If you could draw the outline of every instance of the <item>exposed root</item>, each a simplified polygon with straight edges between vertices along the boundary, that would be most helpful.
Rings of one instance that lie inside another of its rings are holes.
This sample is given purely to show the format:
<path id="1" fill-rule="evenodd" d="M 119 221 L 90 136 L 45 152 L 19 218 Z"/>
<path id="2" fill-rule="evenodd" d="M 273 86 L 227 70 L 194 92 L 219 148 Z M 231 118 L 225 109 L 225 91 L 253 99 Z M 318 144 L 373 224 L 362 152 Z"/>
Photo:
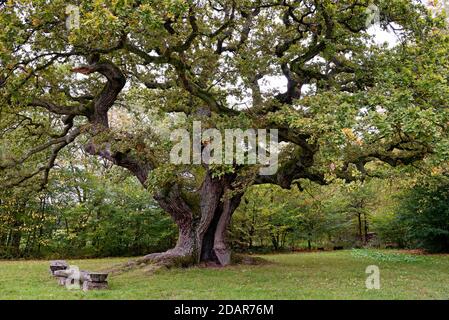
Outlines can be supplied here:
<path id="1" fill-rule="evenodd" d="M 202 262 L 197 264 L 192 254 L 187 254 L 183 251 L 175 248 L 162 253 L 153 253 L 137 259 L 128 261 L 128 262 L 116 265 L 105 271 L 111 274 L 119 274 L 138 269 L 143 269 L 146 273 L 153 274 L 161 269 L 180 268 L 185 268 L 197 265 L 200 267 L 209 268 L 224 268 L 219 263 L 213 262 Z M 238 254 L 232 254 L 232 265 L 260 265 L 269 264 L 270 262 L 262 258 Z"/>
<path id="2" fill-rule="evenodd" d="M 106 272 L 113 274 L 118 274 L 129 271 L 138 269 L 145 268 L 145 271 L 152 272 L 152 273 L 163 268 L 175 268 L 173 267 L 185 268 L 194 265 L 195 261 L 192 254 L 187 254 L 182 251 L 175 248 L 162 253 L 155 253 L 147 255 L 141 258 L 135 260 L 131 260 L 125 263 L 119 264 L 114 266 Z"/>

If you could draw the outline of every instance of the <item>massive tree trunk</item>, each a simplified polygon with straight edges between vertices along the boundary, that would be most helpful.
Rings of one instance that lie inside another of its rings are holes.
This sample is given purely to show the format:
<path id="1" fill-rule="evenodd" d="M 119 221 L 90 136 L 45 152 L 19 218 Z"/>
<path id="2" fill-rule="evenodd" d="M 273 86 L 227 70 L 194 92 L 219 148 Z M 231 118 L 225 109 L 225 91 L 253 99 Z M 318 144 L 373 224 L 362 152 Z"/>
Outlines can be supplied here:
<path id="1" fill-rule="evenodd" d="M 222 266 L 231 264 L 231 251 L 227 243 L 226 238 L 232 215 L 240 203 L 243 193 L 239 192 L 230 194 L 232 177 L 213 178 L 210 172 L 208 172 L 198 193 L 200 197 L 200 203 L 198 212 L 194 211 L 184 199 L 179 187 L 175 185 L 171 186 L 168 192 L 156 194 L 155 198 L 159 204 L 172 218 L 178 227 L 179 233 L 177 245 L 172 249 L 166 252 L 147 255 L 144 259 L 148 261 L 152 261 L 183 266 L 195 264 L 202 262 Z"/>

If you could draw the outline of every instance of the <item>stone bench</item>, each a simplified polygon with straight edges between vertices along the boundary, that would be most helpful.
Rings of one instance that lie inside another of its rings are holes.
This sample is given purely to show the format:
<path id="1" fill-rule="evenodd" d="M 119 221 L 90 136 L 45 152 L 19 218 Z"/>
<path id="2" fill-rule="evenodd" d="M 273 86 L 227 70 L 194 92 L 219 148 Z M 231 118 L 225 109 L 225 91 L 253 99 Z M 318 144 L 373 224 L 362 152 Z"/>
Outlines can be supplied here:
<path id="1" fill-rule="evenodd" d="M 90 290 L 99 290 L 108 289 L 108 284 L 107 279 L 108 275 L 107 273 L 103 273 L 89 272 L 88 274 L 89 280 L 83 282 L 83 290 L 87 291 Z"/>
<path id="2" fill-rule="evenodd" d="M 50 261 L 50 271 L 51 275 L 54 275 L 56 271 L 63 270 L 65 270 L 69 268 L 69 266 L 66 261 L 62 260 L 52 260 L 54 261 Z"/>
<path id="3" fill-rule="evenodd" d="M 84 291 L 95 290 L 99 290 L 108 289 L 108 283 L 107 281 L 108 273 L 90 272 L 91 271 L 79 270 L 79 275 L 77 274 L 78 270 L 70 269 L 67 263 L 61 260 L 55 261 L 50 261 L 50 269 L 51 273 L 57 280 L 59 285 L 64 286 L 71 285 L 75 285 L 75 281 L 79 281 L 80 285 Z"/>

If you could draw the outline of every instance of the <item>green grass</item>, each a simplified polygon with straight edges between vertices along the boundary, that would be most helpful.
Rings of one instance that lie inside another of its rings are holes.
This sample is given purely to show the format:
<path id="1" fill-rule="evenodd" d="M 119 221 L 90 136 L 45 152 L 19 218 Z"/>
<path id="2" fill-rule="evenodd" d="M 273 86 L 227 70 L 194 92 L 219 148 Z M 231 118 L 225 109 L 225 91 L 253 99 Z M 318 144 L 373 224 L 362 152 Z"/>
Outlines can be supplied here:
<path id="1" fill-rule="evenodd" d="M 141 270 L 134 271 L 109 277 L 110 290 L 89 292 L 71 291 L 59 286 L 48 274 L 48 261 L 0 261 L 0 299 L 449 299 L 449 255 L 427 256 L 415 256 L 399 254 L 387 251 L 361 250 L 350 251 L 269 255 L 263 257 L 272 264 L 251 266 L 247 265 L 233 266 L 221 269 L 212 269 L 198 268 L 166 270 L 150 275 Z M 122 259 L 71 260 L 70 264 L 77 265 L 84 269 L 96 271 L 126 260 Z M 379 266 L 381 273 L 381 290 L 369 290 L 365 289 L 366 267 L 373 264 Z"/>

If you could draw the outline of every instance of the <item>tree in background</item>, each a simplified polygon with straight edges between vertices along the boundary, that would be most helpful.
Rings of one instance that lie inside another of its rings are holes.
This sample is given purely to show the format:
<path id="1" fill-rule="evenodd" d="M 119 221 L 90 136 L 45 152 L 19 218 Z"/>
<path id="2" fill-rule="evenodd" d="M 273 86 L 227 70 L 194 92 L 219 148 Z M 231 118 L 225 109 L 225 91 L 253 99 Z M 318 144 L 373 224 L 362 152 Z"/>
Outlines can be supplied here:
<path id="1" fill-rule="evenodd" d="M 339 193 L 342 186 L 338 184 L 323 186 L 305 181 L 302 184 L 302 191 L 295 187 L 290 190 L 284 190 L 279 187 L 267 185 L 253 187 L 246 193 L 242 204 L 236 212 L 231 229 L 232 239 L 235 246 L 241 249 L 246 248 L 251 249 L 254 245 L 265 248 L 270 241 L 274 250 L 283 250 L 288 245 L 291 250 L 301 246 L 305 241 L 308 250 L 319 247 L 330 247 L 349 243 L 353 243 L 352 235 L 353 231 L 352 217 L 348 211 L 348 199 L 344 198 L 343 193 Z"/>
<path id="2" fill-rule="evenodd" d="M 438 175 L 440 176 L 428 177 L 423 179 L 401 196 L 401 200 L 398 212 L 395 218 L 394 225 L 405 229 L 405 238 L 411 247 L 417 247 L 425 249 L 431 252 L 449 252 L 449 176 L 445 175 Z"/>
<path id="3" fill-rule="evenodd" d="M 291 202 L 292 198 L 291 193 L 278 187 L 267 185 L 261 185 L 250 189 L 245 196 L 235 215 L 231 230 L 231 239 L 235 247 L 242 249 L 245 248 L 249 250 L 260 248 L 267 248 L 269 243 L 274 250 L 280 250 L 285 248 L 289 236 L 295 232 L 297 223 L 293 214 L 290 210 Z"/>
<path id="4" fill-rule="evenodd" d="M 54 179 L 50 180 L 48 188 L 44 191 L 38 192 L 21 188 L 3 191 L 0 195 L 0 258 L 22 257 L 85 257 L 141 255 L 145 253 L 171 248 L 176 238 L 176 229 L 169 218 L 157 204 L 148 200 L 147 191 L 137 188 L 136 182 L 120 170 L 115 170 L 98 161 L 86 160 L 78 148 L 71 147 L 68 154 L 62 154 L 60 161 L 66 162 L 66 166 L 55 171 Z"/>
<path id="5" fill-rule="evenodd" d="M 356 219 L 357 237 L 361 245 L 367 244 L 369 240 L 370 220 L 371 216 L 376 204 L 376 200 L 377 196 L 373 190 L 374 184 L 367 181 L 359 182 L 353 183 L 345 188 L 347 202 L 345 208 L 342 209 Z"/>
<path id="6" fill-rule="evenodd" d="M 48 203 L 48 198 L 44 195 L 39 195 L 29 189 L 26 197 L 16 190 L 3 190 L 0 194 L 0 257 L 6 258 L 17 257 L 22 253 L 27 254 L 35 248 L 39 252 L 44 238 L 44 233 L 43 231 L 46 226 L 45 216 L 49 212 Z"/>

